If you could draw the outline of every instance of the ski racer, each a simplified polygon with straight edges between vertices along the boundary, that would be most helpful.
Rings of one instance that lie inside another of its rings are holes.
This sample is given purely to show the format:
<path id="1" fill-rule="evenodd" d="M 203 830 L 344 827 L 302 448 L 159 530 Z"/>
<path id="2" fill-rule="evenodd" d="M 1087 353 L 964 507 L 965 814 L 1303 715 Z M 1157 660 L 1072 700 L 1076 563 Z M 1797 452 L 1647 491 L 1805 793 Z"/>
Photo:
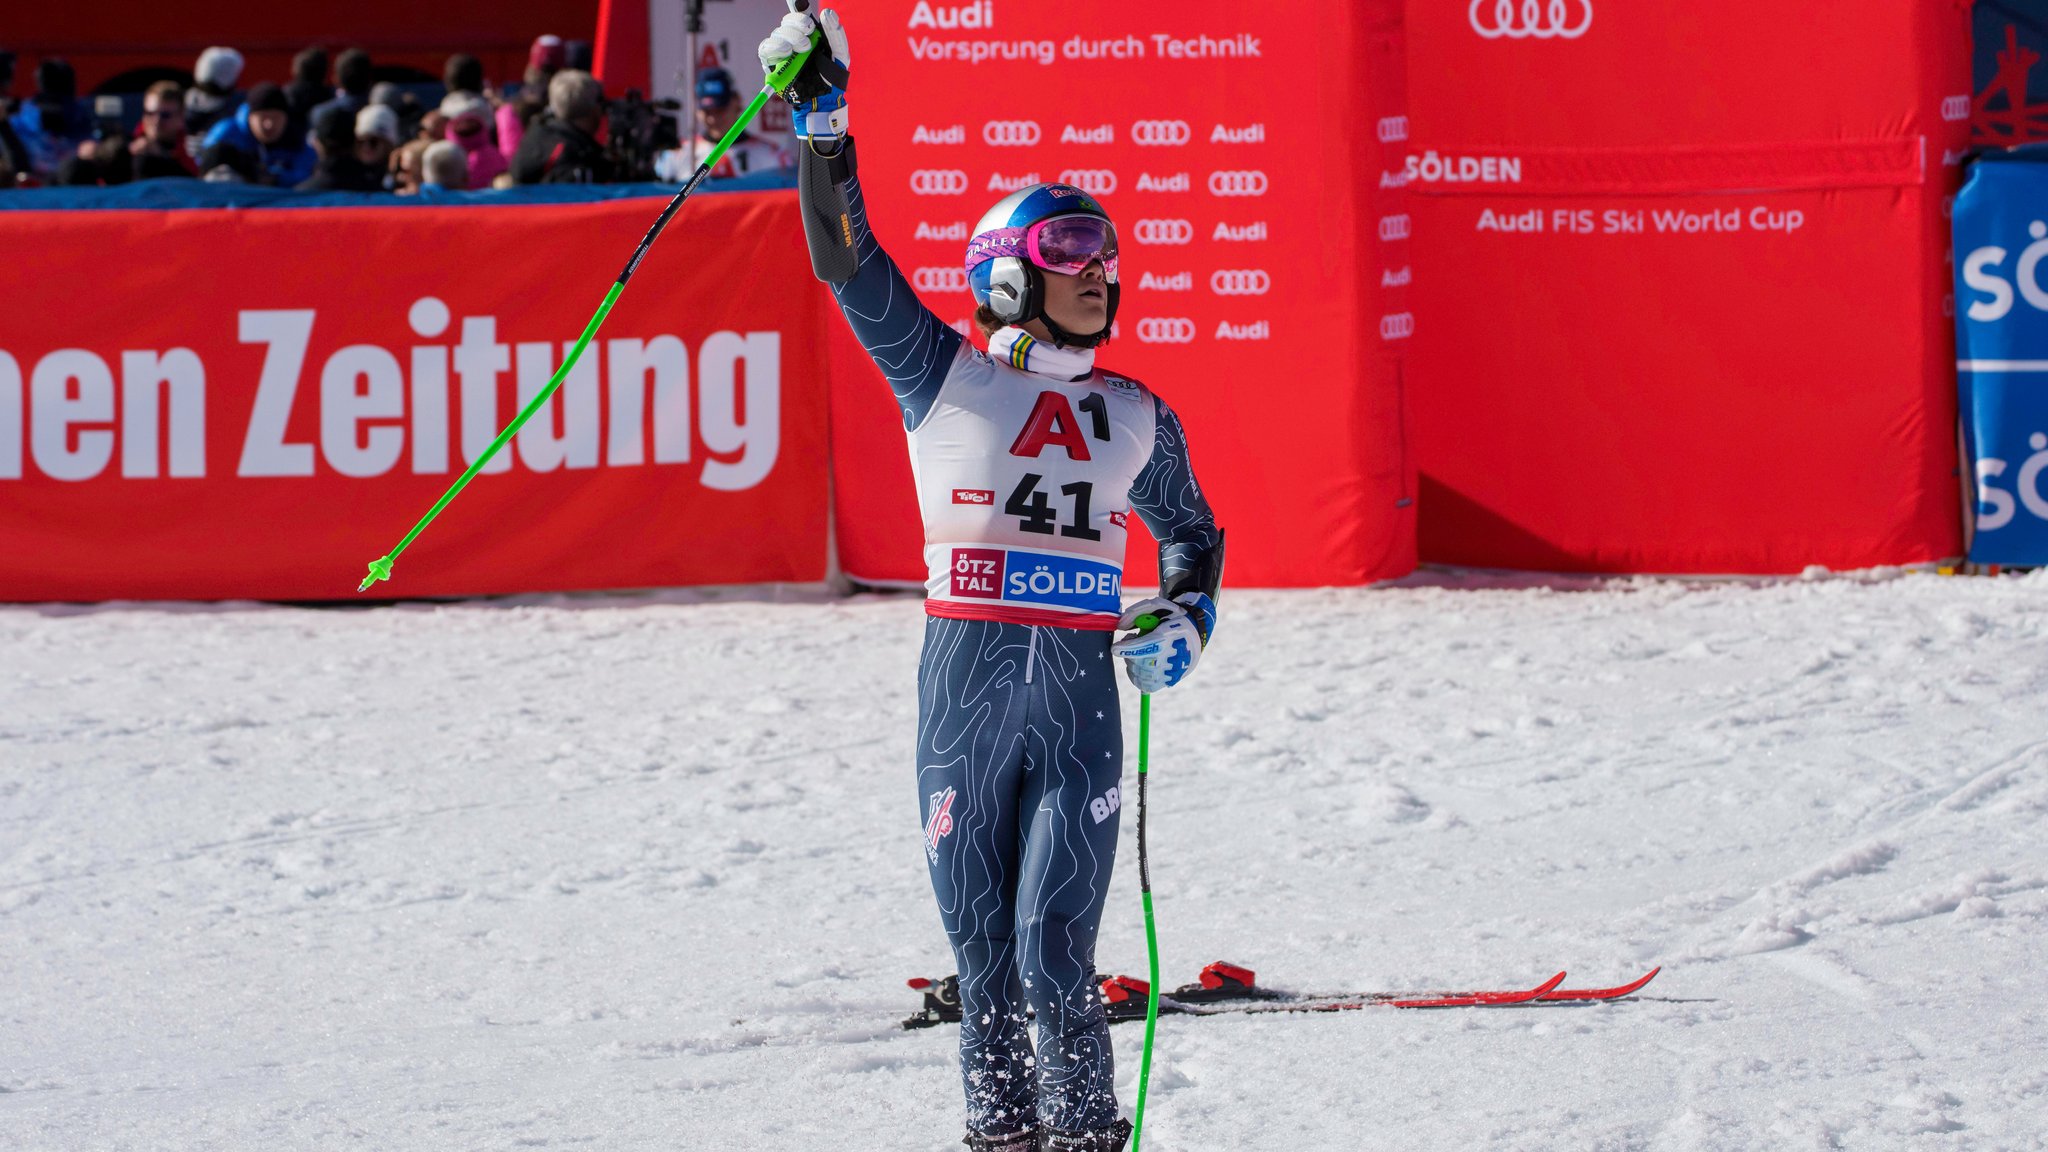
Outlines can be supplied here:
<path id="1" fill-rule="evenodd" d="M 1145 693 L 1175 685 L 1189 674 L 1215 629 L 1224 540 L 1192 471 L 1180 420 L 1140 382 L 1095 367 L 1095 349 L 1109 337 L 1120 296 L 1116 229 L 1101 204 L 1077 187 L 1042 183 L 1008 194 L 981 219 L 964 257 L 988 351 L 981 352 L 922 305 L 868 227 L 848 118 L 848 41 L 837 12 L 795 11 L 759 47 L 770 73 L 824 31 L 824 41 L 783 94 L 795 104 L 799 184 L 814 267 L 832 286 L 846 320 L 886 376 L 903 416 L 924 526 L 928 584 L 919 687 L 917 786 L 930 877 L 960 973 L 960 1049 L 969 1145 L 976 1152 L 1117 1152 L 1131 1131 L 1116 1109 L 1110 1039 L 1094 976 L 1094 948 L 1117 843 L 1123 749 L 1113 658 Z M 1123 608 L 1120 590 L 1128 513 L 1135 510 L 1160 542 L 1161 595 Z M 1144 614 L 1159 620 L 1148 632 L 1111 642 Z M 1036 1050 L 1027 1031 L 1027 1007 L 1036 1018 Z"/>

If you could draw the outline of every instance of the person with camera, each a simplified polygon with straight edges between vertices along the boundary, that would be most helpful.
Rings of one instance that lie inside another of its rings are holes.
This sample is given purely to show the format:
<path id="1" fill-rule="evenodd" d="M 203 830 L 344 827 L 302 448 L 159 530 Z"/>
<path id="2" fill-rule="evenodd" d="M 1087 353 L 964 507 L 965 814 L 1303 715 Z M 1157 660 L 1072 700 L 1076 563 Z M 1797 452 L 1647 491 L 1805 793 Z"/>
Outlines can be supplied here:
<path id="1" fill-rule="evenodd" d="M 1123 750 L 1115 662 L 1143 693 L 1178 685 L 1195 666 L 1216 625 L 1224 540 L 1194 475 L 1179 418 L 1145 384 L 1096 366 L 1096 349 L 1111 337 L 1120 295 L 1117 229 L 1096 198 L 1068 184 L 1034 184 L 1006 195 L 980 219 L 964 256 L 985 353 L 923 306 L 870 229 L 848 119 L 848 40 L 837 11 L 792 12 L 758 49 L 770 75 L 823 29 L 824 40 L 791 82 L 803 212 L 814 266 L 890 385 L 908 434 L 929 572 L 919 686 L 916 780 L 928 872 L 958 967 L 963 1020 L 959 1039 L 969 1147 L 977 1152 L 1119 1152 L 1132 1129 L 1118 1114 L 1110 1036 L 1095 977 L 1095 944 L 1117 847 Z M 1121 599 L 1127 520 L 1135 511 L 1160 543 L 1161 594 L 1125 607 Z M 1116 641 L 1144 617 L 1156 618 L 1147 631 Z"/>
<path id="2" fill-rule="evenodd" d="M 746 103 L 731 73 L 722 67 L 704 70 L 696 82 L 696 131 L 690 139 L 676 148 L 663 151 L 655 162 L 656 179 L 673 183 L 686 182 L 737 121 Z M 794 157 L 773 141 L 750 132 L 743 132 L 712 168 L 707 179 L 722 179 L 760 172 L 793 169 Z"/>
<path id="3" fill-rule="evenodd" d="M 548 113 L 530 124 L 511 162 L 510 170 L 515 183 L 522 185 L 548 183 L 608 183 L 614 179 L 614 166 L 596 136 L 604 117 L 602 86 L 590 73 L 575 68 L 558 71 L 548 83 Z"/>

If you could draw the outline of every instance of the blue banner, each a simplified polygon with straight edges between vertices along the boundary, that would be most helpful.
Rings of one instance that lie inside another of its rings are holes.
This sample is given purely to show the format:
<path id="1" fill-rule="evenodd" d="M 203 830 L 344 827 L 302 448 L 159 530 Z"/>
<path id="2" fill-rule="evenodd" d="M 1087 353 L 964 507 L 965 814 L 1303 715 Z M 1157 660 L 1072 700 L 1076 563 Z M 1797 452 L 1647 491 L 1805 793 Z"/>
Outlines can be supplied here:
<path id="1" fill-rule="evenodd" d="M 1976 489 L 1975 533 L 1969 555 L 1973 563 L 2029 566 L 2048 565 L 2048 267 L 2048 157 L 2029 148 L 1991 156 L 1976 164 L 1956 202 L 1953 223 L 1958 282 L 1956 299 L 1960 401 L 1966 452 Z"/>

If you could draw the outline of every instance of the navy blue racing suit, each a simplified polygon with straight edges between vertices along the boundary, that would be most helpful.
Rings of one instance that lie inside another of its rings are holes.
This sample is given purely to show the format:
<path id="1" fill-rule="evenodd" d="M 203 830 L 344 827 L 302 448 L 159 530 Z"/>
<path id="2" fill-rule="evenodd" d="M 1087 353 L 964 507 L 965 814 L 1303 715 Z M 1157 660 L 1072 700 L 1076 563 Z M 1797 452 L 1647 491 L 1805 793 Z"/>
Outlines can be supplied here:
<path id="1" fill-rule="evenodd" d="M 1111 631 L 933 615 L 928 616 L 919 676 L 919 728 L 916 783 L 932 885 L 958 966 L 963 1012 L 960 1049 L 969 1127 L 989 1137 L 1046 1127 L 1067 1133 L 1106 1130 L 1117 1118 L 1111 1045 L 1095 986 L 1094 947 L 1119 835 L 1123 749 Z M 910 431 L 919 428 L 962 352 L 963 338 L 923 306 L 869 229 L 858 180 L 843 181 L 859 270 L 834 290 L 846 319 L 888 379 Z M 1218 546 L 1219 532 L 1190 467 L 1181 423 L 1161 401 L 1150 455 L 1130 490 L 1130 504 L 1161 543 L 1161 572 L 1171 574 Z M 1037 1021 L 1035 1052 L 1027 1028 L 1027 1008 Z"/>

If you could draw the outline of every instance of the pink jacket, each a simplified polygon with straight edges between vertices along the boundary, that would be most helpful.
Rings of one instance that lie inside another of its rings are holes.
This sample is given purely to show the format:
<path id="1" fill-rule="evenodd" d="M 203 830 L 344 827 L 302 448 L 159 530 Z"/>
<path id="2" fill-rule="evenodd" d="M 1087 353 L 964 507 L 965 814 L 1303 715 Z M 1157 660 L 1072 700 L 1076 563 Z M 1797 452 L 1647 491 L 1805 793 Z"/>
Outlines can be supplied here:
<path id="1" fill-rule="evenodd" d="M 466 137 L 457 134 L 452 123 L 446 133 L 446 138 L 457 143 L 467 154 L 469 189 L 488 189 L 498 175 L 508 170 L 509 166 L 504 154 L 490 142 L 489 132 L 478 132 Z"/>

